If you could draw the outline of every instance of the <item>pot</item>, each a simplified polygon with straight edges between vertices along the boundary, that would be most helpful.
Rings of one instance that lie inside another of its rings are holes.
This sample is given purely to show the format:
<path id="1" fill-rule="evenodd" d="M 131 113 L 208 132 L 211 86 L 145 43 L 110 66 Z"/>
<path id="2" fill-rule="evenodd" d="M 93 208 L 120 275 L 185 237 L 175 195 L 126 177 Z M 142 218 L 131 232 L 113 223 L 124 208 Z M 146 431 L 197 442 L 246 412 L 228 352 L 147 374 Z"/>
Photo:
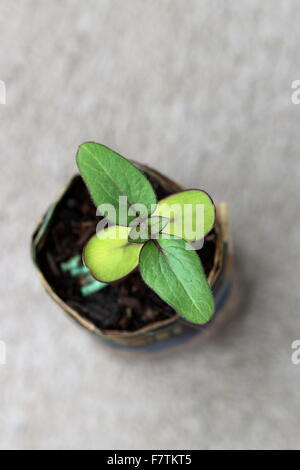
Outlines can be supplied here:
<path id="1" fill-rule="evenodd" d="M 216 222 L 214 230 L 206 238 L 200 254 L 204 256 L 208 280 L 215 298 L 216 310 L 211 320 L 205 325 L 192 324 L 183 319 L 166 304 L 164 304 L 163 313 L 152 321 L 127 329 L 125 324 L 120 328 L 113 328 L 100 324 L 93 310 L 91 299 L 97 297 L 97 302 L 103 302 L 105 289 L 111 288 L 93 279 L 82 264 L 80 253 L 85 242 L 95 231 L 95 221 L 89 222 L 77 214 L 76 227 L 80 227 L 78 236 L 72 241 L 64 240 L 64 234 L 60 235 L 64 218 L 70 217 L 70 206 L 74 212 L 79 204 L 83 207 L 89 205 L 89 211 L 93 211 L 92 219 L 96 219 L 95 210 L 87 195 L 82 201 L 82 194 L 86 190 L 80 175 L 75 175 L 61 194 L 51 205 L 39 223 L 33 235 L 31 246 L 32 258 L 43 286 L 51 297 L 68 315 L 85 329 L 91 332 L 106 343 L 117 348 L 152 352 L 182 344 L 188 341 L 205 338 L 220 327 L 233 314 L 236 301 L 236 292 L 233 273 L 233 256 L 229 225 L 228 205 L 224 203 L 216 205 Z M 161 199 L 159 192 L 166 194 L 183 190 L 180 186 L 158 172 L 146 166 L 134 163 L 153 182 L 159 185 L 158 199 Z M 53 254 L 57 243 L 62 246 L 65 242 L 65 252 L 57 258 Z M 72 283 L 71 294 L 61 286 L 66 280 Z M 70 219 L 71 225 L 76 223 Z M 115 304 L 113 310 L 118 310 Z"/>

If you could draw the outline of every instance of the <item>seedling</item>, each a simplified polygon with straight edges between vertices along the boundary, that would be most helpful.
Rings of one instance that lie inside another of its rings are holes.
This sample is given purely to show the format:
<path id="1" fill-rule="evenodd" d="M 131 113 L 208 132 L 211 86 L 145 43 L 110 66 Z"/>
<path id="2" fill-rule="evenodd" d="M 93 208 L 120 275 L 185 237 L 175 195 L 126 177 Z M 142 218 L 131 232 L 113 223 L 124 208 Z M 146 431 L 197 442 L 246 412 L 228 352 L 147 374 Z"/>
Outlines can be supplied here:
<path id="1" fill-rule="evenodd" d="M 112 283 L 125 277 L 139 266 L 141 276 L 147 285 L 184 318 L 192 323 L 201 324 L 208 322 L 214 312 L 214 299 L 199 257 L 191 244 L 205 237 L 213 228 L 215 221 L 215 207 L 211 198 L 206 192 L 197 189 L 184 191 L 173 194 L 158 202 L 153 187 L 143 173 L 132 163 L 115 152 L 102 145 L 91 142 L 87 142 L 80 146 L 77 155 L 77 164 L 82 177 L 97 208 L 97 213 L 104 217 L 101 221 L 99 230 L 87 243 L 83 251 L 83 260 L 85 265 L 96 280 L 105 283 Z"/>

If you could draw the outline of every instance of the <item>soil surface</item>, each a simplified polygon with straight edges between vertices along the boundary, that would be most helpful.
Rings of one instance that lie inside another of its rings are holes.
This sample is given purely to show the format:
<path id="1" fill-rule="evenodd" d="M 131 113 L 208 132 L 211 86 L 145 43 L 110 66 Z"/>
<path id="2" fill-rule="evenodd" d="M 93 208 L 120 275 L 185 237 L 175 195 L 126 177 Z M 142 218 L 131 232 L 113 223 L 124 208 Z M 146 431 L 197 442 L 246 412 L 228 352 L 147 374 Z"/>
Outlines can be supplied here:
<path id="1" fill-rule="evenodd" d="M 82 249 L 89 238 L 95 233 L 97 223 L 101 220 L 96 215 L 95 207 L 80 176 L 78 176 L 59 203 L 52 218 L 47 235 L 40 246 L 37 258 L 39 267 L 54 290 L 65 302 L 83 316 L 91 321 L 100 329 L 125 330 L 133 331 L 151 323 L 167 319 L 175 315 L 175 311 L 146 286 L 137 270 L 121 281 L 105 287 L 101 290 L 86 296 L 82 295 L 81 288 L 86 282 L 86 276 L 81 274 L 73 276 L 68 272 L 62 271 L 61 264 L 82 253 Z M 212 268 L 215 250 L 215 234 L 213 230 L 206 238 L 203 248 L 197 252 L 201 259 L 207 276 Z M 169 194 L 153 177 L 146 174 L 156 192 L 158 201 Z"/>

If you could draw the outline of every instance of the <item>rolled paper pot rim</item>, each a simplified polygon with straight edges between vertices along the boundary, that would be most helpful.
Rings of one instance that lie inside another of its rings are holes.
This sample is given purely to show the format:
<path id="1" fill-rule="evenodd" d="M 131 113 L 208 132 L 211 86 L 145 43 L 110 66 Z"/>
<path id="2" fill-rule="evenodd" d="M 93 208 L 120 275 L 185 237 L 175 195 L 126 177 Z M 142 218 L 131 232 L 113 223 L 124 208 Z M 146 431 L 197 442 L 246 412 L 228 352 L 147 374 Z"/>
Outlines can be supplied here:
<path id="1" fill-rule="evenodd" d="M 47 232 L 52 217 L 59 202 L 78 177 L 78 175 L 74 175 L 66 187 L 51 205 L 45 215 L 39 223 L 33 235 L 32 240 L 31 251 L 33 260 L 36 267 L 42 284 L 47 292 L 60 307 L 83 327 L 103 338 L 114 340 L 124 338 L 124 340 L 135 337 L 150 334 L 166 326 L 181 323 L 194 329 L 205 327 L 207 325 L 196 325 L 184 320 L 177 312 L 170 318 L 154 322 L 133 331 L 120 330 L 100 329 L 91 321 L 85 318 L 61 299 L 51 286 L 38 266 L 37 257 L 37 252 L 43 244 L 44 237 Z M 222 268 L 226 260 L 224 256 L 224 246 L 230 242 L 228 223 L 228 207 L 226 203 L 216 204 L 217 214 L 215 227 L 216 235 L 216 244 L 213 267 L 210 272 L 208 277 L 208 281 L 212 288 L 219 279 Z M 142 170 L 158 179 L 162 185 L 172 193 L 184 189 L 179 185 L 157 171 L 147 166 L 134 162 L 134 164 Z"/>

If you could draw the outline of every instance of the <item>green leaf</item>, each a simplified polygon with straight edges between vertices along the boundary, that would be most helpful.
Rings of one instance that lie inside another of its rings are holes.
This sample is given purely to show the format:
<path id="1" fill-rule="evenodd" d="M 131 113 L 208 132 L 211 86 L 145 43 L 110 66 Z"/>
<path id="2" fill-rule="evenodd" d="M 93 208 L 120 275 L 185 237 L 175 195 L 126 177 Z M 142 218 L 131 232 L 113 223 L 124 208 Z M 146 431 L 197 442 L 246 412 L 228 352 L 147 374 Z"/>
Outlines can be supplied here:
<path id="1" fill-rule="evenodd" d="M 139 255 L 143 245 L 133 244 L 128 242 L 128 235 L 131 228 L 120 226 L 111 226 L 101 231 L 90 239 L 84 248 L 83 257 L 84 263 L 91 273 L 98 281 L 106 283 L 113 282 L 126 276 L 137 267 L 139 260 Z"/>
<path id="2" fill-rule="evenodd" d="M 132 223 L 130 232 L 128 238 L 130 242 L 135 243 L 144 243 L 151 238 L 157 238 L 159 234 L 163 229 L 170 221 L 166 218 L 155 216 L 141 221 L 136 224 Z"/>
<path id="3" fill-rule="evenodd" d="M 155 291 L 161 298 L 175 309 L 179 314 L 190 322 L 198 324 L 203 324 L 209 321 L 214 312 L 214 299 L 198 255 L 195 251 L 190 251 L 186 249 L 186 242 L 181 239 L 173 237 L 169 239 L 163 239 L 162 233 L 156 241 L 148 241 L 143 247 L 140 254 L 140 269 L 141 275 L 147 285 Z"/>
<path id="4" fill-rule="evenodd" d="M 170 219 L 170 223 L 163 229 L 163 232 L 182 238 L 190 243 L 201 239 L 213 228 L 215 220 L 215 207 L 213 201 L 207 193 L 201 190 L 188 190 L 186 191 L 178 192 L 159 201 L 153 215 L 166 217 Z"/>
<path id="5" fill-rule="evenodd" d="M 112 205 L 116 213 L 112 215 L 109 213 L 105 214 L 109 220 L 118 225 L 127 225 L 137 216 L 133 213 L 127 214 L 128 207 L 139 204 L 143 205 L 137 208 L 140 215 L 144 217 L 149 216 L 154 209 L 150 206 L 156 204 L 156 196 L 150 183 L 144 175 L 131 163 L 123 157 L 103 145 L 91 142 L 88 142 L 81 145 L 78 150 L 76 159 L 79 170 L 84 181 L 87 186 L 96 207 L 103 205 Z M 120 196 L 127 196 L 127 204 L 121 203 L 119 199 Z"/>

